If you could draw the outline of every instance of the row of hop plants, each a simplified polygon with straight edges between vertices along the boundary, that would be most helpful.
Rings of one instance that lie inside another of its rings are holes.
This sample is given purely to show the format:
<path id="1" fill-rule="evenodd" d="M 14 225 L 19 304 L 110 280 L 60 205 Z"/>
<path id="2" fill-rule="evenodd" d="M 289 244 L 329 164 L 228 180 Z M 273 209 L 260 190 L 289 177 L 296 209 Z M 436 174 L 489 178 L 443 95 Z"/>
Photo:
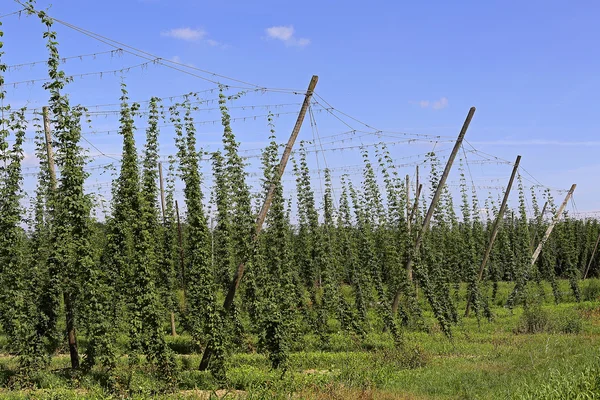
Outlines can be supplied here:
<path id="1" fill-rule="evenodd" d="M 58 179 L 51 172 L 41 120 L 36 117 L 36 153 L 41 167 L 29 214 L 21 207 L 23 143 L 28 124 L 24 110 L 2 106 L 0 130 L 0 321 L 11 352 L 18 356 L 21 378 L 48 366 L 52 356 L 67 348 L 74 372 L 100 369 L 110 377 L 124 354 L 132 368 L 144 364 L 169 386 L 177 381 L 175 355 L 167 344 L 165 327 L 171 315 L 171 331 L 191 335 L 200 353 L 210 342 L 214 353 L 207 367 L 218 380 L 225 380 L 227 353 L 244 348 L 245 337 L 258 337 L 258 350 L 267 354 L 273 368 L 287 369 L 291 345 L 305 334 L 314 334 L 325 348 L 332 333 L 342 331 L 359 339 L 376 329 L 388 331 L 400 349 L 407 347 L 402 335 L 406 329 L 427 329 L 422 309 L 430 307 L 442 331 L 449 337 L 462 316 L 460 284 L 467 282 L 467 293 L 477 318 L 493 318 L 489 304 L 495 300 L 499 280 L 515 282 L 506 306 L 528 305 L 531 284 L 550 281 L 556 303 L 566 295 L 558 290 L 557 278 L 569 278 L 574 298 L 580 300 L 579 281 L 600 230 L 597 221 L 572 219 L 566 214 L 547 243 L 537 263 L 530 267 L 531 252 L 547 226 L 539 206 L 542 199 L 551 213 L 557 212 L 549 191 L 539 201 L 532 190 L 533 217 L 527 217 L 525 188 L 518 178 L 518 208 L 506 212 L 482 282 L 478 278 L 478 270 L 500 202 L 490 194 L 484 201 L 485 215 L 475 190 L 468 185 L 463 160 L 459 161 L 460 197 L 458 208 L 449 190 L 445 187 L 419 251 L 412 248 L 428 207 L 440 179 L 441 165 L 436 153 L 428 153 L 429 189 L 416 199 L 384 144 L 372 154 L 363 149 L 363 176 L 360 182 L 343 175 L 336 195 L 330 171 L 325 170 L 323 198 L 316 197 L 308 163 L 309 142 L 300 142 L 291 164 L 296 180 L 294 202 L 285 197 L 279 169 L 280 147 L 276 140 L 273 118 L 269 116 L 270 142 L 262 154 L 262 190 L 274 189 L 264 232 L 255 236 L 255 220 L 258 210 L 249 186 L 247 168 L 231 125 L 228 104 L 244 94 L 226 95 L 226 88 L 221 86 L 219 103 L 223 125 L 222 149 L 210 154 L 214 186 L 209 194 L 203 190 L 200 162 L 205 153 L 198 148 L 193 114 L 202 99 L 193 94 L 166 110 L 158 98 L 150 98 L 143 156 L 138 160 L 135 123 L 140 104 L 130 102 L 125 84 L 121 89 L 120 133 L 123 145 L 121 168 L 113 182 L 110 216 L 103 223 L 92 218 L 92 194 L 84 192 L 86 156 L 80 140 L 87 109 L 70 104 L 66 89 L 69 81 L 62 70 L 53 20 L 30 1 L 26 3 L 26 12 L 42 21 L 48 54 L 48 93 Z M 177 156 L 171 158 L 167 169 L 165 202 L 159 201 L 159 127 L 164 119 L 174 125 Z M 226 310 L 221 302 L 242 262 L 248 271 L 231 306 Z M 179 237 L 175 182 L 183 183 L 183 241 Z M 205 195 L 214 211 L 214 227 L 208 225 Z M 6 67 L 0 53 L 0 88 Z M 126 348 L 116 345 L 120 337 L 126 337 Z M 0 91 L 2 104 L 9 104 L 5 91 Z M 412 270 L 405 267 L 409 258 L 414 261 Z M 85 346 L 79 347 L 79 336 L 85 336 Z M 108 380 L 112 388 L 122 383 Z"/>

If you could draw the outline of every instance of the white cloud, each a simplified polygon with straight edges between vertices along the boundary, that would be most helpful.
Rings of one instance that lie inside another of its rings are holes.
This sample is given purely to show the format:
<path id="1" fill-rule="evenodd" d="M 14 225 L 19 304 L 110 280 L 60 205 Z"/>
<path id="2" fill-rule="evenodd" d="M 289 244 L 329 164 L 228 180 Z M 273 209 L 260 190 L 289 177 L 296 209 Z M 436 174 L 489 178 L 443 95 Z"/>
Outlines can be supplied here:
<path id="1" fill-rule="evenodd" d="M 294 30 L 293 26 L 272 26 L 274 27 L 267 28 L 266 32 L 270 38 L 278 39 L 284 41 L 290 40 L 293 36 Z"/>
<path id="2" fill-rule="evenodd" d="M 208 38 L 208 32 L 202 29 L 194 29 L 187 27 L 183 28 L 179 28 L 173 29 L 166 31 L 161 32 L 161 36 L 174 38 L 186 41 L 195 42 L 201 42 L 206 44 L 209 46 L 224 49 L 228 48 L 229 46 L 211 38 Z"/>
<path id="3" fill-rule="evenodd" d="M 439 110 L 447 107 L 448 105 L 448 99 L 445 97 L 443 97 L 433 102 L 432 107 L 435 110 Z"/>
<path id="4" fill-rule="evenodd" d="M 270 27 L 265 30 L 267 35 L 267 39 L 272 39 L 279 40 L 283 42 L 288 46 L 304 47 L 310 45 L 310 39 L 304 38 L 296 38 L 294 35 L 295 31 L 293 25 L 287 26 L 276 26 Z"/>
<path id="5" fill-rule="evenodd" d="M 448 100 L 446 97 L 442 97 L 438 100 L 432 101 L 427 100 L 411 101 L 408 103 L 420 105 L 418 106 L 421 108 L 427 108 L 431 107 L 434 110 L 440 110 L 446 108 L 448 105 Z"/>
<path id="6" fill-rule="evenodd" d="M 306 38 L 301 38 L 296 41 L 296 45 L 302 47 L 306 46 L 310 44 L 310 40 Z"/>
<path id="7" fill-rule="evenodd" d="M 161 36 L 170 37 L 187 41 L 197 41 L 203 39 L 207 34 L 207 32 L 201 29 L 192 29 L 188 27 L 183 28 L 177 28 L 166 31 L 161 32 Z"/>

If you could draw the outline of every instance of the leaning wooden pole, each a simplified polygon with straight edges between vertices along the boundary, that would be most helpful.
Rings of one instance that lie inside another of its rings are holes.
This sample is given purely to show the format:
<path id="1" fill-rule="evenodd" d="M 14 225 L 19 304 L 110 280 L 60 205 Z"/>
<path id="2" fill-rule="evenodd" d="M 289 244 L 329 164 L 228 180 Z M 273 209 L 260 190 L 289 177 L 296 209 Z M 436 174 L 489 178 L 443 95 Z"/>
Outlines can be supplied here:
<path id="1" fill-rule="evenodd" d="M 427 230 L 432 217 L 443 191 L 447 179 L 452 167 L 455 158 L 461 146 L 476 109 L 475 107 L 471 107 L 465 120 L 446 165 L 435 192 L 428 210 L 426 214 L 422 225 L 417 235 L 412 251 L 408 253 L 405 269 L 405 272 L 412 271 L 413 255 L 417 254 L 421 246 L 424 235 Z M 392 310 L 394 316 L 397 312 L 401 291 L 400 288 L 396 291 L 392 305 Z"/>
<path id="2" fill-rule="evenodd" d="M 530 266 L 533 266 L 536 262 L 538 258 L 543 246 L 546 242 L 551 234 L 554 227 L 558 221 L 574 191 L 576 187 L 576 184 L 573 184 L 567 194 L 563 202 L 555 215 L 552 220 L 545 233 L 532 256 L 530 262 Z"/>
<path id="3" fill-rule="evenodd" d="M 533 247 L 537 238 L 538 231 L 538 227 L 542 224 L 544 215 L 548 204 L 548 201 L 546 201 L 542 209 L 541 213 L 538 217 L 536 228 L 533 235 L 531 239 L 530 248 L 532 252 L 533 248 Z"/>
<path id="4" fill-rule="evenodd" d="M 592 263 L 599 244 L 600 242 L 600 234 L 599 234 L 597 239 L 592 253 L 583 277 L 584 281 L 586 279 L 590 268 Z"/>
<path id="5" fill-rule="evenodd" d="M 520 164 L 521 156 L 518 155 L 514 164 L 513 170 L 508 183 L 500 208 L 493 225 L 491 235 L 482 261 L 480 267 L 477 280 L 478 283 L 483 279 L 483 274 L 494 244 L 505 211 L 512 186 Z M 465 317 L 469 316 L 471 304 L 471 296 L 467 296 L 467 302 L 465 312 Z"/>
<path id="6" fill-rule="evenodd" d="M 313 93 L 318 81 L 318 76 L 313 75 L 309 85 L 298 117 L 279 164 L 278 171 L 278 180 L 282 177 L 293 148 L 294 144 L 302 126 L 305 116 L 308 110 Z M 256 242 L 261 231 L 273 198 L 274 193 L 276 188 L 276 184 L 271 184 L 267 193 L 262 207 L 257 217 L 252 242 Z M 232 280 L 226 297 L 223 306 L 224 312 L 227 314 L 230 310 L 245 269 L 245 262 L 241 262 Z M 202 360 L 200 364 L 200 370 L 206 370 L 212 355 L 212 343 L 209 342 L 204 352 Z"/>
<path id="7" fill-rule="evenodd" d="M 412 221 L 419 206 L 419 200 L 422 188 L 422 184 L 420 184 L 419 169 L 419 165 L 416 165 L 415 172 L 416 177 L 415 180 L 415 200 L 413 209 L 411 211 L 411 218 L 410 216 L 411 221 Z"/>
<path id="8" fill-rule="evenodd" d="M 408 218 L 409 225 L 414 219 L 416 223 L 417 222 L 415 219 L 418 211 L 419 199 L 423 185 L 418 183 L 419 182 L 418 177 L 418 167 L 417 165 L 416 176 L 417 177 L 416 182 L 417 188 L 416 188 L 414 204 L 412 207 L 410 214 Z M 408 271 L 407 269 L 407 277 L 409 282 L 413 283 L 413 276 L 412 265 Z M 415 295 L 418 300 L 418 287 L 415 283 Z M 412 238 L 412 233 L 409 229 L 409 237 Z"/>
<path id="9" fill-rule="evenodd" d="M 162 163 L 159 162 L 158 165 L 159 178 L 160 192 L 161 206 L 163 222 L 163 226 L 166 230 L 166 209 L 165 200 L 164 185 L 163 176 Z M 170 316 L 171 336 L 177 336 L 176 330 L 175 319 L 175 315 L 173 310 L 170 310 Z"/>
<path id="10" fill-rule="evenodd" d="M 75 326 L 75 314 L 70 293 L 63 291 L 63 298 L 65 306 L 66 326 L 71 365 L 72 369 L 78 369 L 80 365 L 80 361 Z M 42 109 L 47 155 L 50 178 L 50 184 L 52 192 L 56 194 L 57 188 L 57 182 L 52 142 L 50 123 L 48 108 L 49 107 L 45 106 Z"/>

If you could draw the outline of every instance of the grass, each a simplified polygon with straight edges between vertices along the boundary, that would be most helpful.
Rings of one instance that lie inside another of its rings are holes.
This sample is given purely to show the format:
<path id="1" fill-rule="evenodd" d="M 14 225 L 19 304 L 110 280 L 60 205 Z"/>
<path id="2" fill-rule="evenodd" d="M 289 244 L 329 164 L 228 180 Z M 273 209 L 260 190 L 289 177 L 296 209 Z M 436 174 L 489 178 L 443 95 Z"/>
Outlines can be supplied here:
<path id="1" fill-rule="evenodd" d="M 600 304 L 595 287 L 599 282 L 586 281 L 583 288 L 587 301 L 575 303 L 568 292 L 568 282 L 560 282 L 565 303 L 555 304 L 551 295 L 545 297 L 537 309 L 524 311 L 520 308 L 509 310 L 497 304 L 493 306 L 494 317 L 492 321 L 463 318 L 453 331 L 453 337 L 450 341 L 436 327 L 435 321 L 425 305 L 425 319 L 430 332 L 406 331 L 404 335 L 406 346 L 404 350 L 396 349 L 390 336 L 384 333 L 370 333 L 363 341 L 344 333 L 332 333 L 326 346 L 322 346 L 314 335 L 307 335 L 296 343 L 287 371 L 272 371 L 265 355 L 253 352 L 232 354 L 227 361 L 227 383 L 219 385 L 209 373 L 197 371 L 201 356 L 194 354 L 194 344 L 188 336 L 168 338 L 171 348 L 176 352 L 180 371 L 177 386 L 173 391 L 163 387 L 161 381 L 149 367 L 130 372 L 125 359 L 121 359 L 115 373 L 117 382 L 122 382 L 112 394 L 102 388 L 105 378 L 99 370 L 87 375 L 70 376 L 67 369 L 69 362 L 67 355 L 55 357 L 47 370 L 34 374 L 28 387 L 20 387 L 14 358 L 6 356 L 0 358 L 0 398 L 73 399 L 80 398 L 99 399 L 123 397 L 144 398 L 305 399 L 521 399 L 585 399 L 600 398 Z M 511 285 L 501 284 L 499 298 L 508 294 Z M 458 309 L 465 309 L 462 301 Z"/>

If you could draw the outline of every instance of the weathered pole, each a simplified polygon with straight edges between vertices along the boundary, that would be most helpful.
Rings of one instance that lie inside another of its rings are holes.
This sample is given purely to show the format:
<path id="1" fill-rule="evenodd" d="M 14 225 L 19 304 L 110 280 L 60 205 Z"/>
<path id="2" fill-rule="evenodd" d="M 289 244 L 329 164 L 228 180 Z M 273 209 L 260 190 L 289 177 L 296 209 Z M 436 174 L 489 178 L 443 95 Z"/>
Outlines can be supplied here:
<path id="1" fill-rule="evenodd" d="M 520 164 L 521 156 L 518 155 L 514 164 L 513 170 L 508 183 L 499 211 L 493 224 L 490 239 L 480 266 L 477 281 L 478 283 L 482 280 L 484 271 L 491 252 L 505 211 L 512 186 Z M 471 304 L 471 296 L 467 296 L 467 302 L 465 312 L 465 317 L 469 316 Z"/>
<path id="2" fill-rule="evenodd" d="M 307 111 L 310 105 L 310 101 L 318 81 L 318 76 L 313 75 L 309 84 L 302 106 L 296 122 L 281 158 L 278 169 L 278 180 L 282 177 L 295 142 L 303 123 Z M 256 242 L 261 231 L 273 198 L 276 187 L 274 182 L 269 188 L 262 207 L 256 219 L 255 231 L 252 238 L 252 243 Z M 245 260 L 238 265 L 238 268 L 232 280 L 226 297 L 224 301 L 223 308 L 226 314 L 230 311 L 236 293 L 244 273 L 245 267 Z M 209 342 L 204 352 L 199 369 L 206 370 L 212 354 L 212 343 Z"/>
<path id="3" fill-rule="evenodd" d="M 475 111 L 475 107 L 471 107 L 466 119 L 460 132 L 455 144 L 436 189 L 434 196 L 426 214 L 421 229 L 418 233 L 414 248 L 415 252 L 420 248 L 424 235 L 428 228 L 432 217 L 438 202 L 441 196 L 447 179 L 451 170 L 455 158 L 459 150 Z"/>
<path id="4" fill-rule="evenodd" d="M 80 360 L 78 350 L 77 338 L 75 328 L 75 315 L 70 293 L 63 291 L 63 298 L 65 306 L 66 327 L 71 365 L 72 369 L 78 369 L 80 365 Z M 56 194 L 57 188 L 57 182 L 54 158 L 49 115 L 47 106 L 43 106 L 42 109 L 47 155 L 49 172 L 51 181 L 50 184 L 52 192 Z"/>
<path id="5" fill-rule="evenodd" d="M 409 236 L 411 233 L 411 225 L 410 214 L 411 210 L 410 201 L 410 179 L 408 174 L 407 174 L 405 179 L 406 201 L 406 219 L 407 229 Z"/>
<path id="6" fill-rule="evenodd" d="M 166 209 L 165 202 L 164 186 L 163 177 L 162 163 L 159 162 L 158 165 L 159 178 L 161 201 L 161 207 L 163 220 L 163 224 L 166 223 L 166 219 L 165 210 Z"/>
<path id="7" fill-rule="evenodd" d="M 422 184 L 419 183 L 419 165 L 416 165 L 415 170 L 415 198 L 413 207 L 411 209 L 410 215 L 408 219 L 409 223 L 413 223 L 412 222 L 414 218 L 416 224 L 416 214 L 418 210 L 419 200 L 422 188 Z M 413 283 L 413 277 L 412 264 L 407 272 L 407 277 L 410 283 Z M 418 284 L 414 282 L 415 290 L 415 294 L 417 301 L 419 296 Z M 412 238 L 412 232 L 408 231 L 411 238 Z M 398 306 L 396 303 L 396 309 Z"/>
<path id="8" fill-rule="evenodd" d="M 412 271 L 413 255 L 417 254 L 420 249 L 424 235 L 428 228 L 429 224 L 443 191 L 447 179 L 452 167 L 455 158 L 460 148 L 476 109 L 475 107 L 471 107 L 466 118 L 450 155 L 435 192 L 428 210 L 425 216 L 422 226 L 417 235 L 412 252 L 409 250 L 405 268 L 406 271 Z M 392 311 L 393 315 L 396 315 L 399 303 L 400 295 L 400 287 L 396 292 L 392 305 Z"/>
<path id="9" fill-rule="evenodd" d="M 558 221 L 567 204 L 573 193 L 576 187 L 576 184 L 573 184 L 567 194 L 564 200 L 547 229 L 545 233 L 532 256 L 530 262 L 530 266 L 534 265 L 541 251 L 543 246 L 548 239 L 555 225 Z"/>
<path id="10" fill-rule="evenodd" d="M 414 205 L 411 211 L 411 218 L 410 216 L 411 222 L 415 216 L 415 214 L 418 209 L 420 196 L 422 188 L 422 184 L 420 184 L 419 173 L 419 165 L 416 165 L 415 170 L 415 176 L 416 174 L 415 183 L 415 198 Z M 416 219 L 415 222 L 417 222 Z"/>
<path id="11" fill-rule="evenodd" d="M 417 190 L 416 189 L 416 194 L 414 204 L 411 211 L 410 218 L 411 222 L 414 219 L 417 212 L 418 211 L 419 197 L 421 193 L 423 185 L 421 184 L 419 184 Z"/>
<path id="12" fill-rule="evenodd" d="M 419 167 L 417 164 L 416 169 L 416 189 L 414 205 L 412 208 L 411 213 L 409 219 L 412 222 L 414 218 L 416 223 L 416 213 L 418 212 L 419 200 L 423 185 L 419 183 Z M 409 272 L 407 271 L 409 282 L 413 283 L 412 265 Z M 419 292 L 418 283 L 414 283 L 415 287 L 415 294 L 417 301 L 419 296 Z"/>
<path id="13" fill-rule="evenodd" d="M 181 281 L 183 292 L 183 300 L 185 305 L 186 300 L 187 296 L 186 295 L 187 291 L 186 289 L 187 285 L 185 275 L 184 252 L 183 243 L 182 230 L 180 220 L 180 216 L 179 211 L 178 202 L 179 201 L 175 200 L 175 204 L 176 216 L 178 232 L 178 239 L 180 260 Z"/>
<path id="14" fill-rule="evenodd" d="M 51 132 L 50 123 L 47 106 L 43 106 L 42 109 L 44 127 L 46 148 L 47 152 L 47 157 L 50 179 L 51 180 L 50 185 L 52 190 L 55 191 L 57 187 L 57 181 L 55 167 L 54 157 L 53 153 Z"/>
<path id="15" fill-rule="evenodd" d="M 530 248 L 532 252 L 533 248 L 533 247 L 537 238 L 538 231 L 538 227 L 542 224 L 544 215 L 548 204 L 548 201 L 546 201 L 543 206 L 541 214 L 538 217 L 536 228 L 533 235 L 531 239 Z"/>
<path id="16" fill-rule="evenodd" d="M 416 165 L 415 170 L 416 179 L 415 180 L 416 187 L 419 187 L 420 182 L 419 175 L 419 165 Z"/>
<path id="17" fill-rule="evenodd" d="M 158 165 L 159 178 L 160 190 L 161 206 L 163 222 L 163 227 L 166 228 L 166 209 L 165 200 L 164 187 L 163 176 L 162 163 L 159 162 Z M 177 336 L 176 330 L 175 319 L 175 315 L 173 310 L 170 310 L 170 316 L 171 336 Z"/>
<path id="18" fill-rule="evenodd" d="M 589 261 L 583 277 L 584 281 L 586 279 L 593 260 L 597 249 L 600 242 L 600 235 L 599 233 L 597 240 L 596 240 L 594 248 Z"/>

